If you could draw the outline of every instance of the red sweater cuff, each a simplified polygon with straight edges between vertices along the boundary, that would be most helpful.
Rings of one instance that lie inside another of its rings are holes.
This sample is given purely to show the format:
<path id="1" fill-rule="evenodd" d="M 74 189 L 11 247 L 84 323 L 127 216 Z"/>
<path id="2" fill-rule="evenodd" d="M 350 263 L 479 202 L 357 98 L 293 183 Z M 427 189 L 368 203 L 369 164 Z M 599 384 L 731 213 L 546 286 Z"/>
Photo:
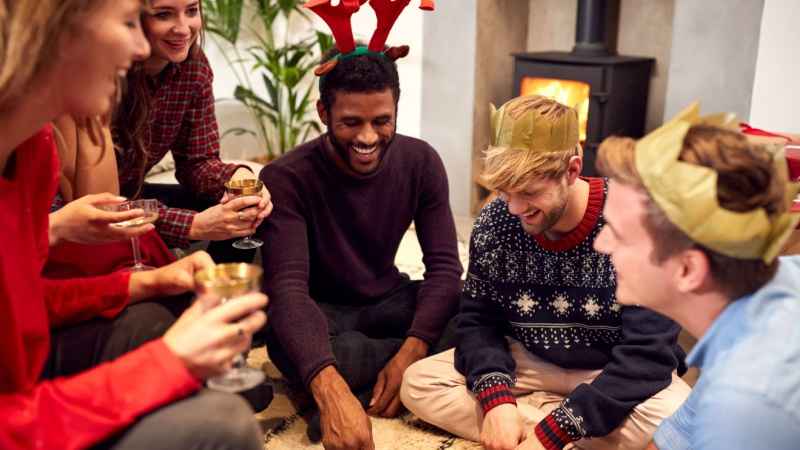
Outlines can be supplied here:
<path id="1" fill-rule="evenodd" d="M 165 373 L 169 374 L 179 398 L 199 390 L 202 386 L 202 381 L 196 378 L 188 369 L 181 359 L 171 351 L 162 338 L 151 342 L 145 345 L 150 347 L 154 357 L 163 365 Z"/>
<path id="2" fill-rule="evenodd" d="M 516 401 L 511 390 L 507 385 L 501 384 L 489 387 L 488 387 L 477 393 L 477 398 L 480 403 L 484 414 L 488 413 L 493 408 L 502 404 L 511 404 L 516 405 Z"/>
<path id="3" fill-rule="evenodd" d="M 535 429 L 535 435 L 542 445 L 548 450 L 561 450 L 568 444 L 574 441 L 565 430 L 560 427 L 553 414 L 551 413 L 538 423 Z"/>
<path id="4" fill-rule="evenodd" d="M 117 287 L 116 292 L 125 292 L 124 296 L 122 296 L 115 302 L 109 305 L 98 314 L 101 316 L 108 319 L 116 317 L 130 304 L 130 278 L 133 272 L 125 271 L 119 271 L 109 275 L 109 284 Z"/>

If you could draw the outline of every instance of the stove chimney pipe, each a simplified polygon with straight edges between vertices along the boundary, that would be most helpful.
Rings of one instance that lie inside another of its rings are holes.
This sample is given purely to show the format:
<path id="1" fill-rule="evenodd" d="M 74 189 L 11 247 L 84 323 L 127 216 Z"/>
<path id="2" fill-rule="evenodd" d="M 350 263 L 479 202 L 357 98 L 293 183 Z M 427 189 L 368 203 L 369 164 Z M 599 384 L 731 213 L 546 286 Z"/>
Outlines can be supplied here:
<path id="1" fill-rule="evenodd" d="M 578 0 L 578 5 L 576 27 L 576 41 L 572 53 L 589 56 L 606 56 L 616 54 L 616 36 L 619 7 L 619 0 Z M 611 40 L 614 46 L 608 45 Z"/>

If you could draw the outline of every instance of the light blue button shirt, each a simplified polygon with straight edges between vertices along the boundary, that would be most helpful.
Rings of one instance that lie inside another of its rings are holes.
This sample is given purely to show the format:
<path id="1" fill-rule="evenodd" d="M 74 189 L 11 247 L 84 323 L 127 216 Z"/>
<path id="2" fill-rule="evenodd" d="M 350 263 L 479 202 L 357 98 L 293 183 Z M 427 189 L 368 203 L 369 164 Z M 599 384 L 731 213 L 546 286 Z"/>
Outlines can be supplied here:
<path id="1" fill-rule="evenodd" d="M 701 375 L 690 396 L 674 415 L 664 420 L 653 437 L 659 450 L 716 450 L 743 449 L 800 450 L 800 257 L 782 257 L 774 280 L 757 292 L 734 301 L 724 310 L 697 344 L 686 360 L 689 365 L 701 368 Z"/>

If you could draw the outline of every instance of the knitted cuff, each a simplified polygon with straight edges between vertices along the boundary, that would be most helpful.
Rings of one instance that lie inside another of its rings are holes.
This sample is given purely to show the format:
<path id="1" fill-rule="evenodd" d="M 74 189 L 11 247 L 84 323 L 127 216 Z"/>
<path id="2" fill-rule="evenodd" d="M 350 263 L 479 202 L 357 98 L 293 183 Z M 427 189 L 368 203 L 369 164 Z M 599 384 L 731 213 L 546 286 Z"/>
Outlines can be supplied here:
<path id="1" fill-rule="evenodd" d="M 555 410 L 538 423 L 535 429 L 535 435 L 543 446 L 548 450 L 561 450 L 568 444 L 582 438 L 580 431 L 575 426 L 562 406 Z"/>
<path id="2" fill-rule="evenodd" d="M 511 404 L 516 405 L 516 401 L 511 391 L 510 387 L 513 383 L 513 379 L 505 375 L 493 374 L 480 380 L 476 385 L 474 389 L 477 398 L 480 403 L 484 414 L 485 414 L 493 408 L 502 404 Z"/>

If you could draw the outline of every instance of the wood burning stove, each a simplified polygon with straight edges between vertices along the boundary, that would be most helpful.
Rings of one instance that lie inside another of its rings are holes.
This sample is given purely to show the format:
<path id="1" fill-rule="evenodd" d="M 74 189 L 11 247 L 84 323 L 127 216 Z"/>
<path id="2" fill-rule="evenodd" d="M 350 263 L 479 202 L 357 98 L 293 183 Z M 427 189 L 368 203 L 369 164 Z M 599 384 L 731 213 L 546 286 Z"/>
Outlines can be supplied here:
<path id="1" fill-rule="evenodd" d="M 596 175 L 594 164 L 597 146 L 605 137 L 616 134 L 640 138 L 644 132 L 650 78 L 655 60 L 651 58 L 618 55 L 609 45 L 616 38 L 608 39 L 610 31 L 616 32 L 618 20 L 619 0 L 578 0 L 578 14 L 576 28 L 576 44 L 571 52 L 539 52 L 514 54 L 514 88 L 517 95 L 541 94 L 551 97 L 578 110 L 581 123 L 581 136 L 584 146 L 584 174 Z"/>

